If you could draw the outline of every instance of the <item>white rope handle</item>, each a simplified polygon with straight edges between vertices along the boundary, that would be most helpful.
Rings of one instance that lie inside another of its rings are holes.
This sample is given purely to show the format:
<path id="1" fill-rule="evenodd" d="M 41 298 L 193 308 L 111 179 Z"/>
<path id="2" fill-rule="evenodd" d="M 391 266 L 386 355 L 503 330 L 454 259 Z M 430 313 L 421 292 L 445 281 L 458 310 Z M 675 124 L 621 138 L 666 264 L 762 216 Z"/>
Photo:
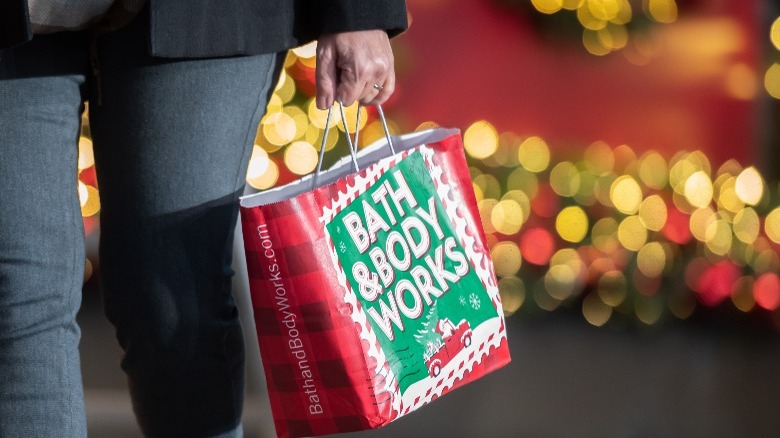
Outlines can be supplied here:
<path id="1" fill-rule="evenodd" d="M 354 140 L 351 138 L 347 122 L 344 106 L 342 101 L 338 101 L 341 117 L 355 172 L 360 171 L 357 159 L 357 154 L 359 135 L 359 130 L 361 113 L 359 104 L 356 121 L 356 127 L 354 136 Z M 318 178 L 320 174 L 329 131 L 332 112 L 332 105 L 328 110 L 325 126 L 317 163 L 316 172 L 312 180 L 312 189 L 316 188 Z M 387 122 L 383 111 L 381 105 L 376 105 L 380 118 L 388 145 L 393 155 L 395 151 Z"/>

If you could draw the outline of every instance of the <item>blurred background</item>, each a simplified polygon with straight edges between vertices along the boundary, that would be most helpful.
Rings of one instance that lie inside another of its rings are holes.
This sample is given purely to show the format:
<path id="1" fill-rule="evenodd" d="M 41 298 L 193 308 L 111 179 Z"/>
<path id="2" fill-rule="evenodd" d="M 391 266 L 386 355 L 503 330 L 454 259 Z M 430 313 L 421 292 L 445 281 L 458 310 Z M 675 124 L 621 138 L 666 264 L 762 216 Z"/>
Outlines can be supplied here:
<path id="1" fill-rule="evenodd" d="M 411 29 L 394 40 L 398 79 L 396 94 L 384 107 L 393 134 L 441 126 L 461 129 L 480 210 L 499 280 L 513 362 L 502 370 L 457 391 L 379 431 L 352 436 L 469 437 L 580 436 L 774 436 L 780 432 L 780 241 L 780 9 L 772 0 L 407 0 Z M 258 132 L 247 180 L 249 193 L 284 184 L 312 171 L 323 143 L 330 162 L 348 153 L 340 121 L 324 141 L 325 113 L 314 108 L 314 44 L 293 50 Z M 97 252 L 100 209 L 87 120 L 80 144 L 80 190 L 88 250 L 83 309 L 79 317 L 83 329 L 82 358 L 91 436 L 138 437 L 111 327 L 102 315 Z M 236 246 L 236 294 L 242 306 L 249 356 L 245 424 L 247 437 L 275 437 L 258 356 L 239 240 Z M 375 109 L 347 108 L 348 124 L 354 127 L 359 115 L 362 145 L 384 136 Z"/>

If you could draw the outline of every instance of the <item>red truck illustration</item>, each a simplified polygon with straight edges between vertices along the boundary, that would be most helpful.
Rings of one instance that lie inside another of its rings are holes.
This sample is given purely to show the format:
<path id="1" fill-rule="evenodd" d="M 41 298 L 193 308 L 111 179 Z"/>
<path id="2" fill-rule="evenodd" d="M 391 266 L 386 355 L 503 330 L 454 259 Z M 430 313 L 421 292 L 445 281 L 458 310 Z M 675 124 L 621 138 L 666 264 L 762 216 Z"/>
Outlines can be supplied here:
<path id="1" fill-rule="evenodd" d="M 472 331 L 469 322 L 463 318 L 455 327 L 449 319 L 443 318 L 437 325 L 435 331 L 442 336 L 434 343 L 429 343 L 427 350 L 424 356 L 425 363 L 432 377 L 438 377 L 442 368 L 447 364 L 462 350 L 470 346 L 472 339 Z"/>

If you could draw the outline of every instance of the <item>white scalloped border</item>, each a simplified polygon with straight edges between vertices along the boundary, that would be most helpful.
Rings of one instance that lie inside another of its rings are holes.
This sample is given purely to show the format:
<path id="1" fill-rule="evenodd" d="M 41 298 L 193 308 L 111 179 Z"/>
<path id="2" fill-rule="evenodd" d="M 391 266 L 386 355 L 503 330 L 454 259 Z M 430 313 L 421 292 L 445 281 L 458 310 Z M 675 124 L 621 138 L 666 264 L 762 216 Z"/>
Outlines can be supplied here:
<path id="1" fill-rule="evenodd" d="M 390 402 L 395 417 L 404 415 L 442 395 L 450 389 L 488 355 L 490 350 L 498 347 L 506 337 L 504 320 L 500 297 L 488 248 L 478 252 L 476 237 L 466 234 L 468 223 L 461 213 L 460 205 L 455 199 L 462 199 L 459 192 L 442 179 L 443 169 L 434 162 L 434 150 L 425 144 L 381 160 L 354 175 L 354 182 L 346 184 L 345 191 L 340 191 L 329 207 L 324 205 L 320 221 L 323 225 L 326 240 L 329 244 L 332 261 L 338 273 L 338 282 L 345 289 L 344 302 L 359 310 L 350 313 L 363 344 L 364 355 L 375 361 L 373 384 L 377 403 Z M 475 347 L 462 351 L 446 365 L 438 379 L 429 377 L 411 385 L 403 395 L 399 394 L 397 382 L 379 342 L 355 293 L 347 283 L 347 279 L 331 237 L 326 226 L 342 210 L 364 192 L 392 167 L 415 151 L 421 153 L 428 168 L 438 195 L 453 225 L 462 247 L 497 311 L 498 317 L 487 321 L 474 329 Z"/>

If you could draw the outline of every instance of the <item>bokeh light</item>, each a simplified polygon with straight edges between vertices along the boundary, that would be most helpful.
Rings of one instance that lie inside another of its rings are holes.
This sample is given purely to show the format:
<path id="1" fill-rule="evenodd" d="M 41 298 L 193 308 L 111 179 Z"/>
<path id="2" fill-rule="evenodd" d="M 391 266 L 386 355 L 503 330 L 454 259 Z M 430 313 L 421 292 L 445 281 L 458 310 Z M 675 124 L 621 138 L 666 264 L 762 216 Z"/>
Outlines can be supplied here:
<path id="1" fill-rule="evenodd" d="M 763 179 L 760 174 L 755 168 L 751 166 L 743 170 L 737 177 L 735 183 L 735 188 L 737 196 L 746 204 L 755 206 L 760 202 L 764 191 L 764 184 Z"/>
<path id="2" fill-rule="evenodd" d="M 477 159 L 483 159 L 492 155 L 496 150 L 498 146 L 498 134 L 494 126 L 485 120 L 476 122 L 467 128 L 464 134 L 463 138 L 465 149 L 470 156 Z"/>
<path id="3" fill-rule="evenodd" d="M 520 269 L 522 260 L 520 249 L 514 242 L 504 241 L 495 245 L 491 251 L 491 255 L 497 275 L 501 277 L 510 277 L 515 275 Z"/>
<path id="4" fill-rule="evenodd" d="M 514 276 L 501 278 L 498 283 L 499 292 L 501 297 L 502 305 L 505 316 L 513 315 L 524 303 L 526 295 L 525 286 L 522 280 Z"/>
<path id="5" fill-rule="evenodd" d="M 520 164 L 526 169 L 531 172 L 542 172 L 548 167 L 550 160 L 550 152 L 547 143 L 542 139 L 540 137 L 532 136 L 523 141 L 518 148 L 518 159 Z"/>
<path id="6" fill-rule="evenodd" d="M 754 284 L 754 295 L 756 303 L 763 308 L 767 310 L 776 310 L 780 305 L 780 276 L 775 273 L 766 273 L 757 278 Z"/>
<path id="7" fill-rule="evenodd" d="M 774 242 L 780 244 L 780 207 L 775 207 L 766 217 L 764 226 L 766 235 L 770 239 Z"/>
<path id="8" fill-rule="evenodd" d="M 547 229 L 540 227 L 528 229 L 522 233 L 520 240 L 520 249 L 524 259 L 530 263 L 537 265 L 545 265 L 549 263 L 551 257 L 555 250 L 555 242 L 552 234 Z"/>
<path id="9" fill-rule="evenodd" d="M 583 240 L 587 234 L 588 230 L 588 219 L 586 214 L 582 208 L 578 206 L 571 206 L 563 209 L 558 215 L 556 219 L 556 229 L 561 238 L 569 242 L 577 243 Z"/>
<path id="10" fill-rule="evenodd" d="M 318 155 L 316 149 L 310 143 L 303 141 L 296 141 L 289 145 L 285 150 L 284 159 L 285 164 L 290 171 L 299 175 L 304 175 L 313 171 L 316 167 L 318 159 Z"/>
<path id="11" fill-rule="evenodd" d="M 639 251 L 646 243 L 648 235 L 647 230 L 638 216 L 629 216 L 621 221 L 618 227 L 618 239 L 623 247 L 631 251 Z"/>
<path id="12" fill-rule="evenodd" d="M 643 198 L 642 190 L 638 183 L 629 175 L 624 175 L 617 178 L 612 184 L 610 190 L 610 198 L 615 208 L 622 213 L 630 215 L 637 213 Z"/>

